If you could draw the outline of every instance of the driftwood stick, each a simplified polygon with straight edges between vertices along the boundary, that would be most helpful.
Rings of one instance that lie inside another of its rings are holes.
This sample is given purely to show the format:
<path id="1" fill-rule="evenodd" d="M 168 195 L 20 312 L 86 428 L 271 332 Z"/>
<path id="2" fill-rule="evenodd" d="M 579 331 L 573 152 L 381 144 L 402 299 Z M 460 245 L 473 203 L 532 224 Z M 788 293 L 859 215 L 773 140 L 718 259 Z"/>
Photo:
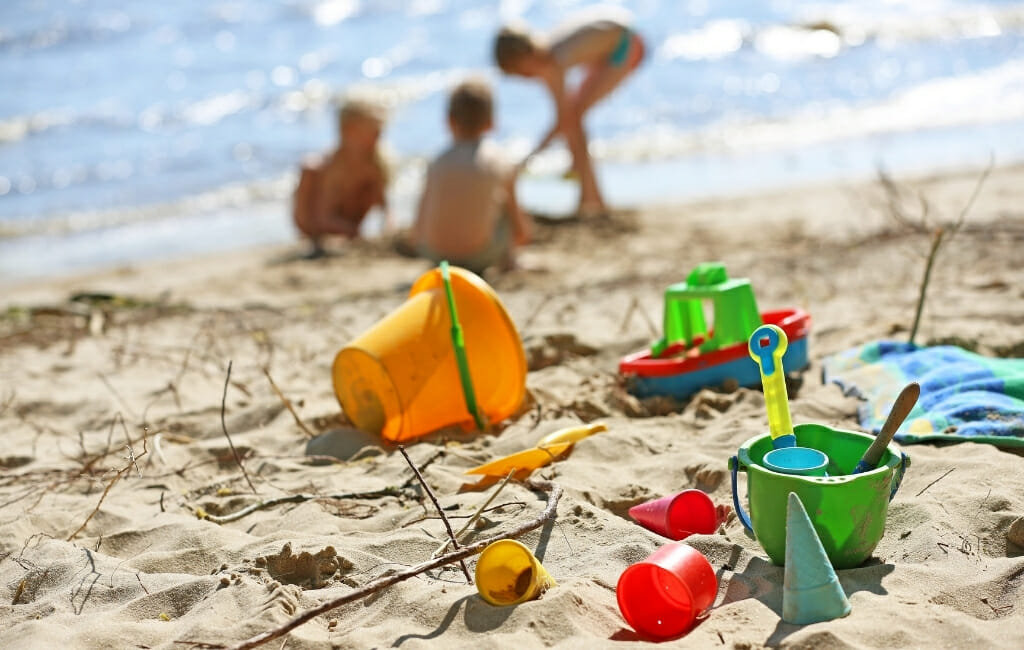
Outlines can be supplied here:
<path id="1" fill-rule="evenodd" d="M 909 335 L 909 343 L 914 344 L 923 310 L 927 292 L 934 263 L 941 244 L 946 233 L 945 228 L 939 227 L 934 232 L 932 243 L 927 259 L 925 268 L 921 284 L 919 288 L 919 294 L 916 306 L 914 318 Z"/>
<path id="2" fill-rule="evenodd" d="M 312 495 L 296 494 L 272 498 L 252 504 L 236 512 L 221 516 L 206 514 L 205 519 L 214 523 L 220 524 L 233 522 L 253 513 L 263 509 L 286 503 L 301 503 L 306 501 L 322 499 L 371 499 L 382 498 L 390 496 L 399 497 L 403 496 L 406 489 L 410 488 L 416 480 L 414 476 L 398 487 L 390 486 L 376 490 L 360 492 L 337 494 L 316 494 Z M 444 449 L 438 451 L 424 462 L 419 471 L 421 471 L 446 454 Z M 338 462 L 337 458 L 324 456 L 303 456 L 304 459 L 319 458 Z M 276 458 L 273 456 L 262 456 L 259 458 Z"/>
<path id="3" fill-rule="evenodd" d="M 228 432 L 225 421 L 226 398 L 233 362 L 229 360 L 223 391 L 220 418 L 223 432 L 228 441 L 230 448 L 238 466 L 241 470 L 246 481 L 254 494 L 259 494 L 251 481 L 239 455 Z"/>
<path id="4" fill-rule="evenodd" d="M 509 473 L 497 486 L 486 501 L 482 504 L 461 529 L 455 533 L 454 538 L 456 539 L 470 528 L 490 505 L 516 472 L 513 468 Z M 451 541 L 447 541 L 432 554 L 432 557 L 437 557 L 442 553 L 446 551 Z"/>
<path id="5" fill-rule="evenodd" d="M 297 494 L 276 497 L 255 503 L 235 512 L 221 516 L 206 514 L 203 518 L 214 523 L 221 524 L 233 522 L 260 510 L 287 503 L 302 503 L 308 501 L 322 499 L 372 499 L 393 496 L 397 497 L 402 495 L 402 487 L 389 487 L 377 490 L 353 493 L 315 495 Z"/>
<path id="6" fill-rule="evenodd" d="M 306 434 L 309 438 L 313 438 L 316 434 L 309 429 L 303 422 L 295 410 L 290 400 L 285 397 L 272 378 L 267 367 L 263 367 L 263 371 L 270 384 L 272 389 L 293 417 L 296 423 Z"/>
<path id="7" fill-rule="evenodd" d="M 444 524 L 452 544 L 456 551 L 460 548 L 457 540 L 449 521 L 446 516 L 436 496 L 425 480 L 421 473 L 410 458 L 402 445 L 397 447 L 415 474 L 421 485 L 431 500 L 435 508 Z M 459 563 L 468 584 L 472 584 L 473 581 L 463 560 L 460 560 Z"/>
<path id="8" fill-rule="evenodd" d="M 285 635 L 292 630 L 324 613 L 435 568 L 465 559 L 479 552 L 491 543 L 504 539 L 513 539 L 538 528 L 556 515 L 557 506 L 562 494 L 562 488 L 554 482 L 531 481 L 527 485 L 533 489 L 549 491 L 548 503 L 544 510 L 535 518 L 502 535 L 498 535 L 476 542 L 445 555 L 373 581 L 340 597 L 329 600 L 294 617 L 282 625 L 252 637 L 232 647 L 232 650 L 248 650 Z"/>

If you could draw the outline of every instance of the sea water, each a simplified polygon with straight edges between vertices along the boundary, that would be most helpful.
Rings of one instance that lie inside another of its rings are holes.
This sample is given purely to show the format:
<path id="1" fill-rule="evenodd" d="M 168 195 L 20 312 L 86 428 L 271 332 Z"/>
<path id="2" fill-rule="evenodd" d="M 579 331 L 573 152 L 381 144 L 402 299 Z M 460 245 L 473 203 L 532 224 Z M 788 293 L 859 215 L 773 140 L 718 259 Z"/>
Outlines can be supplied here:
<path id="1" fill-rule="evenodd" d="M 409 224 L 426 162 L 447 145 L 444 111 L 447 89 L 468 75 L 483 75 L 496 90 L 496 138 L 513 158 L 525 154 L 549 125 L 553 110 L 540 84 L 500 76 L 491 62 L 492 36 L 503 22 L 522 20 L 542 31 L 556 27 L 588 4 L 573 1 L 345 0 L 201 0 L 113 2 L 108 0 L 5 0 L 0 9 L 0 283 L 150 259 L 294 240 L 288 209 L 297 164 L 305 155 L 332 147 L 336 137 L 336 108 L 346 92 L 370 97 L 387 105 L 391 115 L 383 138 L 395 167 L 389 197 L 396 221 Z M 624 206 L 660 203 L 834 179 L 871 176 L 879 166 L 898 173 L 912 173 L 1024 159 L 1024 3 L 960 0 L 860 0 L 856 2 L 645 0 L 624 4 L 648 46 L 648 58 L 627 83 L 594 110 L 586 123 L 608 201 Z M 571 211 L 577 188 L 562 177 L 569 163 L 563 146 L 535 159 L 518 184 L 525 206 L 551 214 Z"/>

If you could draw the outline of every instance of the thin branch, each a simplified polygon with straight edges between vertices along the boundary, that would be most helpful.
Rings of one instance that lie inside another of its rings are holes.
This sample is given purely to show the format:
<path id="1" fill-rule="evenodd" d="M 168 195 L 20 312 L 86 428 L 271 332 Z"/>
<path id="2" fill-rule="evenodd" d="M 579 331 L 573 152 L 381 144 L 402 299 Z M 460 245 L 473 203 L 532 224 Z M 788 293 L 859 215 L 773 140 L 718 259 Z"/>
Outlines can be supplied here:
<path id="1" fill-rule="evenodd" d="M 282 625 L 250 638 L 234 646 L 231 650 L 249 650 L 286 634 L 322 614 L 425 572 L 469 557 L 479 552 L 495 541 L 503 539 L 513 539 L 538 528 L 556 515 L 557 505 L 562 495 L 562 488 L 554 482 L 533 481 L 527 484 L 530 488 L 550 492 L 547 505 L 543 511 L 534 519 L 519 526 L 504 535 L 497 535 L 474 543 L 445 555 L 373 581 L 340 597 L 329 600 L 294 617 Z"/>
<path id="2" fill-rule="evenodd" d="M 133 466 L 138 470 L 137 463 L 137 459 L 145 456 L 148 452 L 147 438 L 143 437 L 144 450 L 139 456 L 135 456 L 134 452 L 130 446 L 128 446 L 129 451 L 128 464 L 119 470 L 106 486 L 99 500 L 94 508 L 79 527 L 67 538 L 67 542 L 73 540 L 79 533 L 83 531 L 91 520 L 98 512 L 100 507 L 115 483 L 131 470 Z"/>
<path id="3" fill-rule="evenodd" d="M 471 527 L 486 510 L 502 490 L 516 472 L 516 469 L 512 469 L 509 473 L 497 486 L 490 496 L 477 510 L 460 530 L 453 536 L 456 539 Z M 436 557 L 445 551 L 451 542 L 447 541 L 433 553 L 431 557 Z"/>
<path id="4" fill-rule="evenodd" d="M 296 494 L 272 498 L 252 504 L 238 511 L 222 516 L 207 514 L 203 518 L 214 523 L 221 524 L 233 522 L 260 510 L 287 503 L 302 503 L 308 501 L 322 499 L 365 499 L 382 498 L 390 496 L 402 496 L 402 487 L 387 487 L 378 490 L 363 492 L 338 494 L 318 495 Z"/>
<path id="5" fill-rule="evenodd" d="M 313 438 L 316 434 L 309 429 L 302 421 L 292 405 L 291 401 L 285 397 L 285 396 L 275 383 L 270 374 L 268 368 L 264 367 L 263 371 L 273 390 L 283 404 L 293 417 L 297 425 L 306 433 L 308 437 Z"/>
<path id="6" fill-rule="evenodd" d="M 108 482 L 99 500 L 94 508 L 79 527 L 72 533 L 68 536 L 67 541 L 73 540 L 88 524 L 98 511 L 102 503 L 115 483 L 126 473 L 131 469 L 130 465 L 117 471 L 113 479 Z"/>
<path id="7" fill-rule="evenodd" d="M 995 163 L 995 156 L 992 152 L 988 165 L 977 180 L 974 190 L 962 210 L 957 220 L 951 227 L 954 232 L 958 231 L 965 221 L 966 216 L 979 194 L 981 189 L 994 167 Z"/>
<path id="8" fill-rule="evenodd" d="M 914 318 L 909 335 L 909 343 L 913 345 L 917 333 L 925 302 L 927 290 L 930 282 L 930 278 L 934 263 L 946 232 L 944 228 L 940 227 L 935 230 L 930 250 L 927 259 L 923 277 L 919 290 L 919 294 L 916 306 Z"/>
<path id="9" fill-rule="evenodd" d="M 272 498 L 253 504 L 231 514 L 220 516 L 207 514 L 204 518 L 214 523 L 222 524 L 232 522 L 263 509 L 286 503 L 301 503 L 307 501 L 321 499 L 372 499 L 390 496 L 400 497 L 404 495 L 404 491 L 410 488 L 415 481 L 415 477 L 412 477 L 396 488 L 391 486 L 371 491 L 339 494 L 317 495 L 310 495 L 298 494 Z M 421 472 L 437 460 L 445 455 L 446 450 L 440 449 L 420 466 Z M 338 461 L 333 457 L 302 456 L 303 459 L 323 458 L 329 460 Z M 258 456 L 255 458 L 291 458 L 287 456 Z"/>
<path id="10" fill-rule="evenodd" d="M 254 494 L 258 493 L 250 479 L 247 472 L 228 432 L 225 421 L 226 397 L 231 374 L 232 365 L 233 361 L 229 360 L 224 386 L 223 392 L 220 418 L 223 432 L 229 443 L 229 445 L 235 460 L 241 470 L 246 481 Z"/>
<path id="11" fill-rule="evenodd" d="M 913 322 L 909 336 L 909 342 L 913 344 L 917 333 L 924 306 L 927 290 L 930 282 L 930 278 L 934 263 L 944 238 L 948 234 L 951 239 L 963 226 L 966 216 L 976 199 L 985 181 L 993 169 L 995 160 L 993 155 L 990 159 L 989 164 L 979 177 L 972 193 L 960 213 L 956 221 L 944 226 L 940 225 L 934 232 L 932 243 L 927 259 L 924 273 L 921 284 Z"/>
<path id="12" fill-rule="evenodd" d="M 404 446 L 400 445 L 397 447 L 415 474 L 421 485 L 431 500 L 442 520 L 455 550 L 460 548 L 458 542 L 449 522 L 434 493 L 427 483 L 419 470 L 412 461 L 405 450 Z M 464 560 L 459 560 L 460 566 L 466 578 L 468 584 L 472 584 L 472 579 L 466 566 Z"/>
<path id="13" fill-rule="evenodd" d="M 927 490 L 934 485 L 951 473 L 956 467 L 950 469 L 942 475 L 927 485 L 919 492 L 914 497 L 920 496 Z"/>

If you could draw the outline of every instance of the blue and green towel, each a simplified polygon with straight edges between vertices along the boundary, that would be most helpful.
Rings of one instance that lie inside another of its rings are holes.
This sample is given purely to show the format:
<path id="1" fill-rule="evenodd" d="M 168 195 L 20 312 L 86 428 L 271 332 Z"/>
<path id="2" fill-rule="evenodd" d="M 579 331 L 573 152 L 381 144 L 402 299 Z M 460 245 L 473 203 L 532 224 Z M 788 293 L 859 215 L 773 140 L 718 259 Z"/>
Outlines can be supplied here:
<path id="1" fill-rule="evenodd" d="M 838 384 L 844 393 L 866 400 L 859 410 L 859 419 L 862 426 L 877 434 L 898 394 L 906 383 L 917 380 L 921 386 L 921 395 L 916 406 L 895 435 L 896 440 L 902 443 L 933 441 L 962 441 L 985 442 L 1003 446 L 1024 447 L 1024 359 L 995 359 L 982 356 L 954 346 L 919 347 L 907 343 L 877 341 L 829 357 L 824 362 L 824 380 Z"/>

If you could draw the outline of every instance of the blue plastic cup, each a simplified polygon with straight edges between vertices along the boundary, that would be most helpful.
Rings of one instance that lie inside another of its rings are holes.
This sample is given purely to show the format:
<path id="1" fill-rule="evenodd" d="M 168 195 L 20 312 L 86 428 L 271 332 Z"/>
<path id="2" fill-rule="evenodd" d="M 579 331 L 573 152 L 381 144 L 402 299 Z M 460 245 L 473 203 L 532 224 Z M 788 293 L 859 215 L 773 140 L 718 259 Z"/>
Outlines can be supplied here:
<path id="1" fill-rule="evenodd" d="M 772 450 L 763 456 L 763 466 L 769 470 L 785 474 L 807 476 L 827 476 L 826 470 L 829 460 L 826 454 L 816 449 L 805 447 L 787 447 Z"/>

